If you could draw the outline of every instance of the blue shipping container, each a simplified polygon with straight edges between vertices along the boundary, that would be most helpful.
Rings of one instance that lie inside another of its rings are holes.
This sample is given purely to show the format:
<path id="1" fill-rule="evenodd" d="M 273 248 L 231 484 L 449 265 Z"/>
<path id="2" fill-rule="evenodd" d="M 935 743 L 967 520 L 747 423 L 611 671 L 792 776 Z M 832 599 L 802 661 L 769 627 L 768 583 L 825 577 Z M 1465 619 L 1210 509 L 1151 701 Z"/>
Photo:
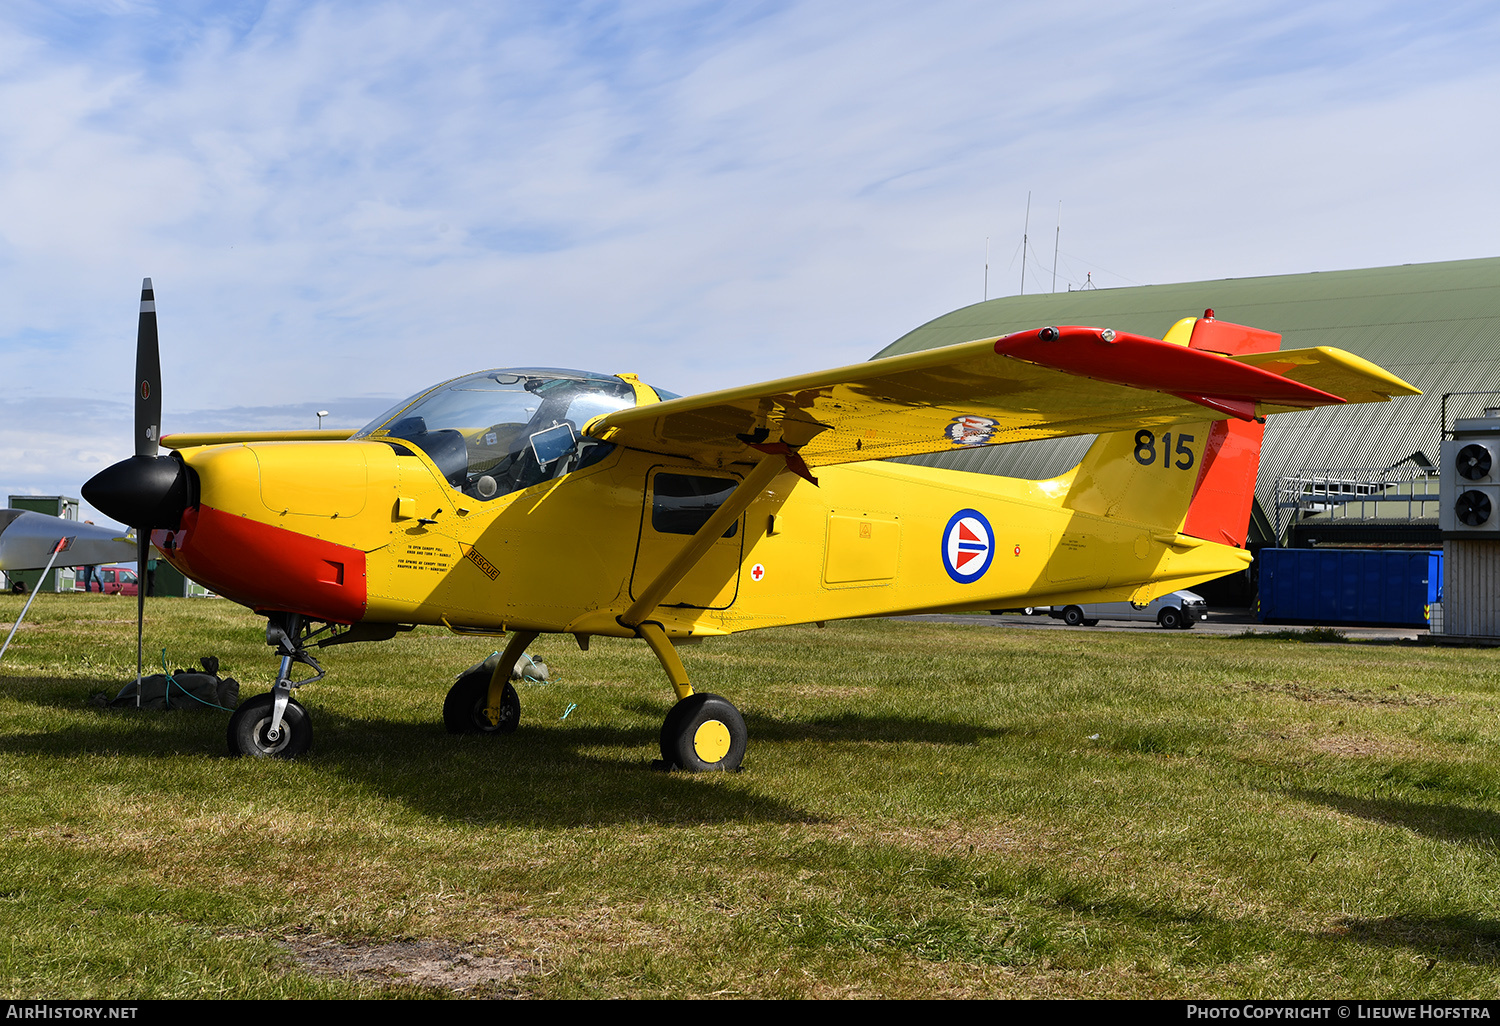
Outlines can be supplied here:
<path id="1" fill-rule="evenodd" d="M 1440 600 L 1442 552 L 1432 551 L 1264 548 L 1257 555 L 1259 579 L 1259 618 L 1264 622 L 1344 623 L 1349 624 L 1427 626 L 1429 605 Z"/>

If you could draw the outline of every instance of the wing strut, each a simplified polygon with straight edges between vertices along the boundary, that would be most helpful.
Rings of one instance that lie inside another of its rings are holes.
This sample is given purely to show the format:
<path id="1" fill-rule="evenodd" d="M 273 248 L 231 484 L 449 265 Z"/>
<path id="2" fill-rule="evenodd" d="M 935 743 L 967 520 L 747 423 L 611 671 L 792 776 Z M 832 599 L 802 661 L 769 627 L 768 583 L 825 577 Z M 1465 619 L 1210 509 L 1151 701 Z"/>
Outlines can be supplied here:
<path id="1" fill-rule="evenodd" d="M 738 770 L 744 753 L 746 734 L 742 716 L 727 700 L 710 693 L 695 693 L 683 664 L 662 624 L 648 619 L 668 593 L 694 568 L 713 545 L 783 470 L 802 474 L 792 462 L 803 463 L 791 449 L 764 457 L 623 614 L 617 619 L 646 642 L 658 659 L 678 699 L 664 721 L 661 734 L 662 768 L 678 768 Z"/>
<path id="2" fill-rule="evenodd" d="M 687 544 L 650 583 L 619 619 L 620 623 L 639 632 L 642 625 L 670 591 L 695 567 L 712 545 L 764 490 L 777 475 L 787 469 L 788 461 L 780 456 L 770 456 L 761 460 L 729 497 L 691 538 Z"/>

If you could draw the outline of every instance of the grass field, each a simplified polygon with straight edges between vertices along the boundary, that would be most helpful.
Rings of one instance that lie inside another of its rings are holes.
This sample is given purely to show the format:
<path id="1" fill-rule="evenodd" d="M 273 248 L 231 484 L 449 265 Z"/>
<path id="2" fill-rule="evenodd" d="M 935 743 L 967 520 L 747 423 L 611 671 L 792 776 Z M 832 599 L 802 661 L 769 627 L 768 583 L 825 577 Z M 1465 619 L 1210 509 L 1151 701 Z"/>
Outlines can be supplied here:
<path id="1" fill-rule="evenodd" d="M 510 738 L 449 737 L 438 719 L 453 674 L 489 654 L 496 643 L 423 629 L 389 642 L 326 650 L 329 678 L 300 694 L 314 718 L 314 752 L 295 764 L 225 758 L 225 713 L 108 711 L 89 700 L 134 678 L 134 601 L 98 596 L 40 596 L 0 667 L 0 989 L 7 997 L 835 997 L 1495 997 L 1500 994 L 1500 733 L 1496 651 L 1150 632 L 1069 632 L 866 620 L 733 636 L 682 650 L 698 688 L 726 694 L 743 710 L 752 736 L 744 773 L 703 777 L 650 770 L 671 692 L 644 643 L 543 639 L 535 649 L 558 675 L 550 685 L 522 687 L 523 726 Z M 268 688 L 274 671 L 261 620 L 225 601 L 152 600 L 146 644 L 178 666 L 215 653 L 249 696 Z M 14 621 L 22 599 L 3 597 L 0 624 Z"/>

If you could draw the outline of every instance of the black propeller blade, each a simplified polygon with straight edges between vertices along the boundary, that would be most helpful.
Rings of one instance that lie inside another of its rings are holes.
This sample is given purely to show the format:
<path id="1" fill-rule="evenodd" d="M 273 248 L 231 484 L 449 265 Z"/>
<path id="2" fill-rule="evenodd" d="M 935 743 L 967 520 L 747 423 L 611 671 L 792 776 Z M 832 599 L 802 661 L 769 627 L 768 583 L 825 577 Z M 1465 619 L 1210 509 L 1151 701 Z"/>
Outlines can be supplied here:
<path id="1" fill-rule="evenodd" d="M 138 650 L 137 705 L 140 701 L 140 681 L 142 672 L 144 603 L 147 584 L 151 534 L 154 529 L 176 530 L 196 488 L 193 472 L 176 456 L 158 456 L 161 409 L 159 344 L 152 279 L 143 280 L 138 327 L 136 361 L 136 394 L 134 406 L 135 455 L 103 470 L 83 485 L 82 492 L 87 501 L 106 515 L 134 527 L 138 533 Z"/>
<path id="2" fill-rule="evenodd" d="M 93 506 L 108 515 L 137 529 L 145 538 L 156 528 L 175 529 L 189 501 L 190 472 L 178 458 L 158 455 L 161 409 L 159 341 L 152 280 L 146 277 L 142 285 L 137 339 L 134 414 L 135 456 L 104 469 L 83 486 L 83 494 Z"/>
<path id="3" fill-rule="evenodd" d="M 150 278 L 144 278 L 142 286 L 138 326 L 136 357 L 135 442 L 135 456 L 157 456 L 161 413 L 160 381 L 161 377 L 158 331 L 152 282 Z"/>

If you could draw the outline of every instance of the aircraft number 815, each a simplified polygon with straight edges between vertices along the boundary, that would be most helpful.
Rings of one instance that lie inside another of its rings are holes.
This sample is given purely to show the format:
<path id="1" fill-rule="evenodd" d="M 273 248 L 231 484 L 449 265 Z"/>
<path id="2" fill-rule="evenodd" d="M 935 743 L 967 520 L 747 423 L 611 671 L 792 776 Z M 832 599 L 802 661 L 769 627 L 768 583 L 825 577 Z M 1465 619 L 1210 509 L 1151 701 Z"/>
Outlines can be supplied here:
<path id="1" fill-rule="evenodd" d="M 1164 467 L 1169 468 L 1173 466 L 1172 455 L 1180 457 L 1175 464 L 1176 469 L 1185 470 L 1191 469 L 1194 464 L 1194 453 L 1186 446 L 1194 441 L 1194 436 L 1189 434 L 1178 434 L 1175 452 L 1172 448 L 1172 432 L 1167 432 L 1162 437 L 1162 462 Z M 1155 435 L 1150 431 L 1143 429 L 1136 433 L 1134 455 L 1137 462 L 1143 466 L 1150 466 L 1154 464 L 1157 456 Z"/>

